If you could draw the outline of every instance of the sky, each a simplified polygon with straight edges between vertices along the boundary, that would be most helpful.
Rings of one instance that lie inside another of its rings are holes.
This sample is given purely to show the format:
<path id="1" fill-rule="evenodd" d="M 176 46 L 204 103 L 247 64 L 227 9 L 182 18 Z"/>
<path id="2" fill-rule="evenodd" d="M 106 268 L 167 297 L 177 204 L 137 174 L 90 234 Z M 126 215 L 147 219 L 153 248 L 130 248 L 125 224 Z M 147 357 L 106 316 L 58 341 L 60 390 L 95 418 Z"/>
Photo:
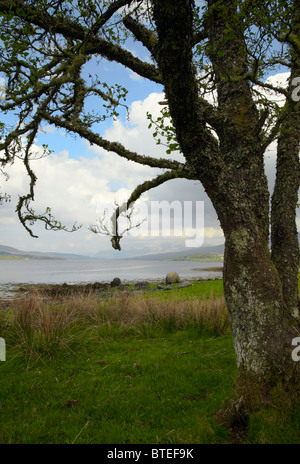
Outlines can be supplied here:
<path id="1" fill-rule="evenodd" d="M 37 153 L 42 153 L 42 144 L 47 143 L 54 152 L 49 156 L 31 162 L 38 179 L 35 190 L 35 200 L 32 206 L 36 212 L 43 212 L 49 205 L 53 215 L 65 225 L 71 228 L 75 222 L 83 225 L 78 231 L 71 233 L 60 231 L 46 231 L 42 224 L 36 223 L 33 227 L 33 231 L 39 238 L 32 238 L 19 222 L 15 211 L 18 195 L 28 192 L 29 180 L 21 161 L 17 160 L 7 171 L 10 177 L 1 190 L 11 194 L 11 202 L 0 205 L 0 227 L 1 233 L 0 244 L 28 251 L 73 253 L 102 258 L 121 258 L 187 249 L 187 254 L 192 253 L 193 246 L 206 245 L 217 245 L 224 242 L 223 234 L 216 214 L 200 182 L 181 179 L 172 180 L 144 194 L 136 206 L 135 222 L 145 220 L 140 227 L 134 229 L 125 235 L 121 242 L 122 251 L 115 250 L 111 247 L 110 236 L 95 234 L 89 230 L 89 226 L 96 224 L 99 217 L 103 217 L 104 210 L 112 213 L 115 201 L 121 203 L 126 200 L 137 185 L 154 177 L 163 171 L 134 163 L 121 158 L 116 154 L 106 151 L 79 138 L 71 137 L 62 130 L 46 124 L 37 136 L 34 148 Z M 126 148 L 142 154 L 157 157 L 166 157 L 165 148 L 156 144 L 148 127 L 149 123 L 145 113 L 150 112 L 154 118 L 158 116 L 162 106 L 157 104 L 164 99 L 162 87 L 139 77 L 131 71 L 113 63 L 100 63 L 103 79 L 120 82 L 128 89 L 129 121 L 123 113 L 118 119 L 105 122 L 99 129 L 100 135 L 109 140 L 121 142 Z M 271 189 L 274 181 L 276 143 L 270 146 L 265 158 L 266 171 Z M 132 44 L 132 49 L 136 55 L 145 60 L 144 50 L 136 44 Z M 271 82 L 288 78 L 286 73 L 270 77 Z M 182 155 L 174 153 L 171 157 L 184 162 Z M 170 213 L 173 218 L 169 224 Z M 199 233 L 195 237 L 196 227 Z M 163 208 L 161 214 L 159 206 Z M 160 216 L 163 226 L 159 221 Z"/>

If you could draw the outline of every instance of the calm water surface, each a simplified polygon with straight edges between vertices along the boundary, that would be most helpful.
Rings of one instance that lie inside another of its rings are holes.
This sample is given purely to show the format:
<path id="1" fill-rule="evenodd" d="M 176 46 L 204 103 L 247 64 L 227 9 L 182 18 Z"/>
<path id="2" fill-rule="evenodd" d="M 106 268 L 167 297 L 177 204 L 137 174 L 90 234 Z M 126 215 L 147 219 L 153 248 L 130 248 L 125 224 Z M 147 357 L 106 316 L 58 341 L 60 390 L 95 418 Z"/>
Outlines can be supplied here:
<path id="1" fill-rule="evenodd" d="M 61 284 L 65 282 L 69 284 L 100 282 L 110 282 L 115 277 L 119 277 L 122 282 L 149 280 L 164 280 L 167 273 L 175 270 L 179 275 L 181 279 L 189 279 L 222 277 L 222 273 L 214 271 L 204 271 L 200 269 L 223 266 L 221 262 L 206 262 L 133 260 L 0 260 L 0 295 L 8 291 L 12 284 L 39 283 Z"/>

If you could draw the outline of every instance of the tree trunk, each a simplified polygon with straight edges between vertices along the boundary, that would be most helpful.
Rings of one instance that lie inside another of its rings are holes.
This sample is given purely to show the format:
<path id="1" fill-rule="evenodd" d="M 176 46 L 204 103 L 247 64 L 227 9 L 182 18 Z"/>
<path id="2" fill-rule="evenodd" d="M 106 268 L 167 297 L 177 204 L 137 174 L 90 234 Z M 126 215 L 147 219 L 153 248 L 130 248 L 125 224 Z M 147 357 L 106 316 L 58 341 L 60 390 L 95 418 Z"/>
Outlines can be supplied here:
<path id="1" fill-rule="evenodd" d="M 279 273 L 282 284 L 284 303 L 294 318 L 300 320 L 298 304 L 298 279 L 299 257 L 299 247 L 296 220 L 296 206 L 298 202 L 298 193 L 300 181 L 299 153 L 300 135 L 300 100 L 296 98 L 291 98 L 286 101 L 285 109 L 287 114 L 281 127 L 278 142 L 277 155 L 276 178 L 272 200 L 271 221 L 271 237 L 272 259 Z M 295 89 L 295 83 L 300 77 L 300 60 L 299 51 L 291 46 L 290 53 L 292 65 L 288 88 L 289 95 L 292 96 Z M 295 2 L 293 10 L 292 32 L 298 37 L 300 33 L 300 16 L 299 3 Z"/>
<path id="2" fill-rule="evenodd" d="M 272 389 L 281 386 L 299 394 L 299 365 L 292 360 L 292 339 L 300 335 L 291 322 L 291 316 L 285 305 L 279 273 L 271 259 L 268 245 L 269 239 L 269 196 L 267 180 L 265 175 L 262 144 L 257 131 L 260 116 L 253 101 L 249 82 L 242 77 L 247 70 L 247 57 L 243 37 L 243 24 L 236 13 L 237 3 L 230 0 L 221 1 L 209 0 L 208 4 L 210 11 L 207 17 L 210 44 L 209 51 L 214 70 L 215 82 L 218 93 L 218 114 L 223 121 L 222 127 L 214 126 L 218 136 L 217 141 L 205 123 L 204 108 L 198 94 L 191 50 L 192 36 L 191 2 L 187 0 L 153 0 L 155 21 L 158 33 L 157 60 L 165 85 L 166 94 L 178 141 L 189 165 L 202 183 L 213 204 L 225 235 L 224 292 L 229 312 L 239 374 L 236 389 L 239 400 L 245 411 L 272 399 Z M 228 410 L 229 423 L 235 420 L 233 412 L 235 408 Z M 228 38 L 229 31 L 235 33 Z"/>
<path id="3" fill-rule="evenodd" d="M 279 276 L 275 267 L 270 258 L 270 254 L 265 241 L 252 234 L 251 230 L 233 226 L 231 233 L 227 234 L 225 247 L 224 272 L 224 292 L 230 316 L 231 328 L 238 370 L 238 374 L 235 386 L 234 395 L 226 400 L 216 417 L 219 423 L 227 428 L 242 434 L 247 431 L 248 419 L 252 411 L 269 406 L 279 409 L 291 408 L 299 398 L 300 392 L 300 365 L 292 359 L 292 340 L 299 335 L 299 328 L 293 327 L 290 316 L 286 311 L 283 301 Z"/>
<path id="4" fill-rule="evenodd" d="M 263 168 L 263 156 L 259 141 L 256 137 L 249 135 L 240 139 L 227 138 L 223 151 L 224 155 L 241 162 L 230 167 L 219 176 L 218 185 L 212 200 L 225 235 L 225 248 L 223 280 L 225 297 L 230 316 L 230 321 L 238 370 L 238 379 L 236 385 L 236 399 L 231 408 L 222 410 L 221 421 L 230 426 L 241 416 L 245 418 L 251 409 L 273 401 L 276 396 L 276 389 L 281 388 L 293 395 L 299 395 L 300 375 L 299 363 L 294 362 L 292 358 L 292 340 L 299 335 L 300 326 L 296 327 L 290 312 L 285 303 L 280 275 L 271 258 L 269 247 L 269 196 L 267 180 Z"/>
<path id="5" fill-rule="evenodd" d="M 282 286 L 284 301 L 292 316 L 299 319 L 298 300 L 298 284 L 299 250 L 298 237 L 296 221 L 296 207 L 298 200 L 299 178 L 299 143 L 300 135 L 298 126 L 294 134 L 290 130 L 285 132 L 284 127 L 278 141 L 276 182 L 272 199 L 271 222 L 271 239 L 272 259 L 279 273 Z M 290 115 L 290 119 L 297 119 L 295 113 Z M 298 118 L 300 123 L 300 112 Z"/>
<path id="6" fill-rule="evenodd" d="M 281 389 L 291 398 L 299 396 L 300 376 L 299 363 L 292 361 L 292 340 L 299 335 L 299 329 L 293 325 L 291 316 L 285 305 L 280 277 L 271 257 L 268 245 L 268 236 L 260 218 L 257 217 L 255 211 L 257 202 L 236 186 L 236 192 L 230 198 L 224 195 L 224 205 L 217 207 L 225 235 L 225 249 L 223 278 L 225 299 L 229 311 L 232 334 L 238 370 L 238 376 L 235 389 L 235 397 L 228 408 L 224 407 L 218 417 L 221 423 L 229 428 L 238 423 L 246 423 L 251 410 L 273 402 Z"/>
<path id="7" fill-rule="evenodd" d="M 286 372 L 287 362 L 291 357 L 291 335 L 297 333 L 291 328 L 291 318 L 284 302 L 280 277 L 275 266 L 272 261 L 268 246 L 268 231 L 269 197 L 267 186 L 267 182 L 260 165 L 259 157 L 253 153 L 254 141 L 248 147 L 250 162 L 241 169 L 236 169 L 226 173 L 225 179 L 220 179 L 219 192 L 215 199 L 215 205 L 225 236 L 224 279 L 224 292 L 229 311 L 238 367 L 242 370 L 256 375 L 258 379 L 264 379 L 275 374 Z"/>
<path id="8" fill-rule="evenodd" d="M 238 367 L 240 371 L 256 377 L 258 381 L 268 382 L 280 377 L 290 376 L 288 364 L 291 364 L 292 339 L 297 336 L 297 331 L 292 328 L 290 318 L 283 301 L 280 280 L 277 270 L 272 262 L 266 241 L 250 229 L 241 227 L 233 218 L 231 230 L 226 236 L 224 267 L 224 290 L 226 301 L 230 314 L 232 332 Z"/>

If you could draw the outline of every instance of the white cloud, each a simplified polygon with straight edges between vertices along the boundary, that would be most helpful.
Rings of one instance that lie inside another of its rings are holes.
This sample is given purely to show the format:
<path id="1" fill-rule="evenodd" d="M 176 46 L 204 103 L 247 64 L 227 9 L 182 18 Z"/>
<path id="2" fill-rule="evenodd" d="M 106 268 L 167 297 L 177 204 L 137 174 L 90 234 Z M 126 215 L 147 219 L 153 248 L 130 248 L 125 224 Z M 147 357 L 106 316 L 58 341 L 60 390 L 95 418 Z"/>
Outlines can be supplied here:
<path id="1" fill-rule="evenodd" d="M 1 217 L 0 220 L 0 226 L 2 227 L 14 225 L 17 223 L 17 219 L 14 217 L 10 217 L 11 216 L 7 217 Z"/>
<path id="2" fill-rule="evenodd" d="M 51 125 L 45 125 L 45 127 L 44 125 L 40 131 L 41 132 L 45 134 L 52 134 L 57 130 L 55 126 Z"/>
<path id="3" fill-rule="evenodd" d="M 285 95 L 281 92 L 276 90 L 277 89 L 286 89 L 288 84 L 288 80 L 290 75 L 289 71 L 284 73 L 280 73 L 272 76 L 270 76 L 266 79 L 265 83 L 272 86 L 275 90 L 266 88 L 257 85 L 253 87 L 257 91 L 264 97 L 267 97 L 271 101 L 281 107 L 285 104 L 286 99 Z"/>

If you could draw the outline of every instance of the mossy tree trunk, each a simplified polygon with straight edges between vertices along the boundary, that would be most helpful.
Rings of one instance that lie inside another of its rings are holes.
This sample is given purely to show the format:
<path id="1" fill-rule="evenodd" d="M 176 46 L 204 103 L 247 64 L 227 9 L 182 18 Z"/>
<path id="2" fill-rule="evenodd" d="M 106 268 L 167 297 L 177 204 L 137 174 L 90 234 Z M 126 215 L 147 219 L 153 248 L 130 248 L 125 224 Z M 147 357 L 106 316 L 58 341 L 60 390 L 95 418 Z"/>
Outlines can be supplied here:
<path id="1" fill-rule="evenodd" d="M 244 76 L 247 72 L 247 57 L 243 37 L 243 23 L 236 13 L 237 3 L 231 0 L 220 2 L 208 0 L 209 12 L 206 19 L 209 42 L 209 54 L 213 67 L 218 98 L 218 114 L 210 123 L 218 136 L 218 142 L 207 126 L 205 116 L 205 107 L 198 94 L 196 77 L 192 62 L 192 28 L 191 1 L 181 0 L 175 3 L 171 0 L 154 2 L 154 13 L 158 34 L 157 58 L 179 143 L 187 161 L 202 183 L 214 206 L 225 235 L 224 292 L 229 312 L 239 374 L 237 388 L 247 405 L 266 399 L 271 388 L 284 382 L 295 391 L 295 386 L 299 385 L 299 367 L 291 359 L 292 340 L 298 333 L 292 322 L 291 313 L 286 304 L 286 292 L 282 273 L 277 269 L 274 257 L 272 261 L 269 249 L 269 196 L 268 185 L 264 170 L 264 148 L 259 132 L 260 116 L 254 103 L 249 82 Z M 296 237 L 295 220 L 288 223 L 291 236 Z M 293 240 L 286 244 L 286 253 L 297 248 Z M 290 283 L 295 298 L 297 285 L 294 274 Z M 284 177 L 293 171 L 293 165 L 285 165 Z M 299 182 L 297 177 L 292 195 Z M 284 178 L 285 187 L 288 192 L 289 186 Z M 280 195 L 281 187 L 277 183 Z M 287 201 L 286 194 L 282 201 Z"/>
<path id="2" fill-rule="evenodd" d="M 262 228 L 260 218 L 255 217 L 255 211 L 251 214 L 256 204 L 251 203 L 247 195 L 237 191 L 235 201 L 231 202 L 231 207 L 230 223 L 225 227 L 224 291 L 229 312 L 238 368 L 245 375 L 255 376 L 257 381 L 271 385 L 274 379 L 281 379 L 288 378 L 291 382 L 296 366 L 291 357 L 291 347 L 292 339 L 297 336 L 297 330 L 293 327 L 292 319 L 284 301 L 279 273 L 271 259 L 265 227 Z M 245 208 L 239 206 L 241 198 Z"/>
<path id="3" fill-rule="evenodd" d="M 224 278 L 224 292 L 229 313 L 238 370 L 237 392 L 247 410 L 255 406 L 271 401 L 273 388 L 283 385 L 294 394 L 299 388 L 299 366 L 291 358 L 293 338 L 298 336 L 299 331 L 284 300 L 281 277 L 271 258 L 269 247 L 269 192 L 262 165 L 262 159 L 257 142 L 253 139 L 243 144 L 243 151 L 249 161 L 239 168 L 228 168 L 219 179 L 217 193 L 213 199 L 215 207 L 225 235 Z M 235 152 L 232 146 L 232 157 Z"/>
<path id="4" fill-rule="evenodd" d="M 282 284 L 284 301 L 292 316 L 299 320 L 300 316 L 298 305 L 298 284 L 299 250 L 296 220 L 296 208 L 298 201 L 298 194 L 300 177 L 299 160 L 300 130 L 300 98 L 295 98 L 286 99 L 286 118 L 281 126 L 278 141 L 277 154 L 276 181 L 272 199 L 271 220 L 271 237 L 272 259 L 279 273 Z M 292 63 L 288 89 L 291 96 L 295 90 L 295 82 L 299 83 L 300 75 L 300 60 L 299 51 L 292 46 L 290 54 Z M 296 36 L 300 37 L 300 1 L 294 3 L 292 29 Z"/>

